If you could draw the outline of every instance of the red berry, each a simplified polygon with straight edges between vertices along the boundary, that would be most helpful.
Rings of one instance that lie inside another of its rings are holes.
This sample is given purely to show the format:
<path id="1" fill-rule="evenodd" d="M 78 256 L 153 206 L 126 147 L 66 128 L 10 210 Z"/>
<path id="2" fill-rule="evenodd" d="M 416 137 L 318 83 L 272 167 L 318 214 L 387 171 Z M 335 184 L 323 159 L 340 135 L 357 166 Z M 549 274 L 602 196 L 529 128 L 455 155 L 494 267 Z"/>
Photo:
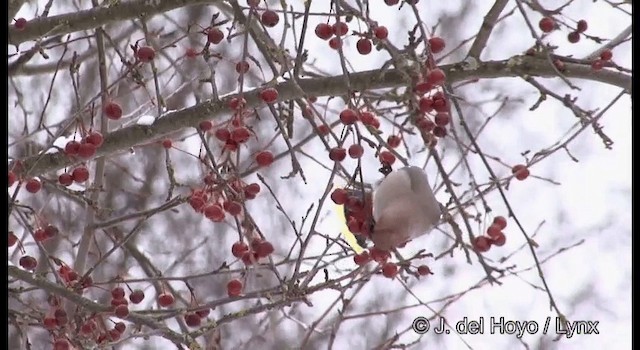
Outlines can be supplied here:
<path id="1" fill-rule="evenodd" d="M 357 113 L 353 110 L 348 108 L 341 111 L 339 117 L 341 121 L 344 125 L 350 125 L 355 123 L 358 119 Z"/>
<path id="2" fill-rule="evenodd" d="M 114 342 L 119 340 L 121 336 L 121 334 L 118 330 L 114 329 L 110 329 L 112 330 L 109 330 L 106 336 L 105 340 L 107 339 Z"/>
<path id="3" fill-rule="evenodd" d="M 14 27 L 18 30 L 24 30 L 27 24 L 27 20 L 26 19 L 21 17 L 22 18 L 19 18 L 15 19 Z"/>
<path id="4" fill-rule="evenodd" d="M 588 28 L 588 24 L 586 20 L 582 19 L 577 22 L 577 26 L 576 31 L 580 33 L 581 33 L 585 32 Z"/>
<path id="5" fill-rule="evenodd" d="M 438 112 L 447 112 L 448 110 L 448 104 L 446 100 L 442 94 L 441 93 L 437 93 L 437 94 L 433 96 L 433 108 Z"/>
<path id="6" fill-rule="evenodd" d="M 435 127 L 435 123 L 425 117 L 422 117 L 416 120 L 416 126 L 421 130 L 425 132 L 431 132 Z"/>
<path id="7" fill-rule="evenodd" d="M 224 210 L 223 209 L 220 205 L 216 204 L 212 204 L 205 207 L 203 211 L 204 215 L 211 220 L 215 222 L 220 222 L 224 220 L 225 216 Z"/>
<path id="8" fill-rule="evenodd" d="M 59 231 L 57 227 L 53 225 L 47 225 L 43 230 L 47 238 L 52 238 L 58 235 Z"/>
<path id="9" fill-rule="evenodd" d="M 41 190 L 42 185 L 40 181 L 41 180 L 35 179 L 37 178 L 33 178 L 28 180 L 25 186 L 26 190 L 31 193 L 36 193 Z"/>
<path id="10" fill-rule="evenodd" d="M 362 221 L 359 220 L 353 217 L 350 217 L 347 222 L 347 227 L 349 231 L 355 234 L 360 234 L 362 230 L 362 225 L 363 225 Z"/>
<path id="11" fill-rule="evenodd" d="M 385 277 L 389 278 L 393 278 L 397 275 L 398 271 L 398 267 L 395 263 L 389 262 L 383 264 L 382 269 L 382 273 Z"/>
<path id="12" fill-rule="evenodd" d="M 121 305 L 123 304 L 119 305 L 115 308 L 114 313 L 116 316 L 117 317 L 122 319 L 126 318 L 129 314 L 129 310 L 127 305 Z"/>
<path id="13" fill-rule="evenodd" d="M 609 49 L 605 49 L 607 50 L 602 51 L 600 55 L 600 59 L 604 61 L 608 61 L 611 60 L 613 55 L 611 50 Z"/>
<path id="14" fill-rule="evenodd" d="M 501 229 L 499 225 L 497 224 L 491 224 L 487 229 L 487 235 L 490 237 L 494 237 L 501 233 Z"/>
<path id="15" fill-rule="evenodd" d="M 340 147 L 333 147 L 329 152 L 329 158 L 334 161 L 336 162 L 340 162 L 346 158 L 346 151 L 344 148 Z"/>
<path id="16" fill-rule="evenodd" d="M 17 236 L 12 232 L 14 231 L 9 231 L 8 236 L 8 247 L 12 247 L 18 240 Z"/>
<path id="17" fill-rule="evenodd" d="M 578 32 L 572 32 L 568 34 L 567 38 L 570 43 L 575 43 L 579 42 L 580 38 L 580 33 Z"/>
<path id="18" fill-rule="evenodd" d="M 187 48 L 185 54 L 186 57 L 192 59 L 196 57 L 197 57 L 198 53 L 196 49 L 189 47 L 191 48 Z"/>
<path id="19" fill-rule="evenodd" d="M 207 36 L 207 41 L 212 44 L 216 44 L 220 43 L 223 39 L 224 38 L 224 34 L 220 29 L 216 28 L 211 28 L 206 32 Z"/>
<path id="20" fill-rule="evenodd" d="M 251 265 L 255 262 L 253 261 L 257 261 L 259 258 L 255 252 L 248 251 L 244 253 L 241 259 L 245 265 Z"/>
<path id="21" fill-rule="evenodd" d="M 398 147 L 401 143 L 401 137 L 396 135 L 390 135 L 387 139 L 387 145 L 388 143 L 389 147 L 394 148 Z"/>
<path id="22" fill-rule="evenodd" d="M 379 129 L 380 125 L 380 123 L 379 119 L 374 117 L 369 123 L 363 123 L 368 126 L 369 126 L 374 129 Z"/>
<path id="23" fill-rule="evenodd" d="M 242 62 L 238 62 L 235 67 L 236 72 L 240 74 L 241 73 L 246 73 L 249 69 L 250 68 L 249 63 L 245 61 L 240 61 Z"/>
<path id="24" fill-rule="evenodd" d="M 357 50 L 360 54 L 365 55 L 369 54 L 372 50 L 372 44 L 370 40 L 365 38 L 362 38 L 358 40 L 356 44 Z"/>
<path id="25" fill-rule="evenodd" d="M 47 239 L 46 235 L 43 229 L 38 229 L 34 231 L 33 236 L 34 240 L 37 242 L 41 242 Z"/>
<path id="26" fill-rule="evenodd" d="M 55 318 L 51 317 L 45 317 L 43 320 L 43 325 L 45 329 L 50 330 L 57 328 L 57 322 Z"/>
<path id="27" fill-rule="evenodd" d="M 136 57 L 142 62 L 146 63 L 152 61 L 155 57 L 155 51 L 152 47 L 146 46 L 141 46 L 143 47 L 138 48 L 136 52 Z"/>
<path id="28" fill-rule="evenodd" d="M 224 210 L 230 214 L 230 215 L 235 216 L 239 215 L 242 211 L 242 206 L 239 202 L 233 201 L 224 201 L 223 206 Z"/>
<path id="29" fill-rule="evenodd" d="M 64 152 L 68 155 L 77 155 L 80 147 L 80 143 L 76 141 L 72 140 L 73 141 L 69 141 L 65 146 Z"/>
<path id="30" fill-rule="evenodd" d="M 73 182 L 73 177 L 71 174 L 67 173 L 64 173 L 60 175 L 58 179 L 59 183 L 64 186 L 70 186 Z"/>
<path id="31" fill-rule="evenodd" d="M 428 74 L 426 78 L 429 84 L 436 85 L 442 85 L 445 81 L 446 77 L 445 72 L 438 68 L 431 70 Z"/>
<path id="32" fill-rule="evenodd" d="M 254 8 L 258 6 L 261 0 L 247 0 L 247 5 L 252 8 Z"/>
<path id="33" fill-rule="evenodd" d="M 225 142 L 229 139 L 231 134 L 228 128 L 219 128 L 214 132 L 215 137 L 221 141 Z"/>
<path id="34" fill-rule="evenodd" d="M 332 27 L 333 31 L 336 36 L 343 36 L 347 34 L 348 32 L 349 27 L 348 26 L 345 22 L 335 22 Z"/>
<path id="35" fill-rule="evenodd" d="M 88 143 L 93 144 L 96 148 L 101 146 L 103 143 L 104 138 L 101 133 L 96 131 L 92 131 L 89 135 L 86 136 L 86 143 Z"/>
<path id="36" fill-rule="evenodd" d="M 379 249 L 374 246 L 374 247 L 370 249 L 370 255 L 373 260 L 379 263 L 382 263 L 387 261 L 390 257 L 391 256 L 389 252 L 384 250 Z"/>
<path id="37" fill-rule="evenodd" d="M 8 174 L 8 187 L 10 187 L 14 184 L 17 179 L 17 177 L 13 171 L 9 171 Z"/>
<path id="38" fill-rule="evenodd" d="M 548 33 L 554 30 L 555 24 L 555 20 L 551 17 L 543 17 L 539 22 L 539 27 L 543 32 Z"/>
<path id="39" fill-rule="evenodd" d="M 261 188 L 259 184 L 257 183 L 251 183 L 245 187 L 245 191 L 253 195 L 257 195 L 260 192 Z"/>
<path id="40" fill-rule="evenodd" d="M 385 40 L 388 36 L 388 29 L 384 26 L 380 26 L 374 29 L 374 35 L 377 39 L 381 40 Z"/>
<path id="41" fill-rule="evenodd" d="M 425 265 L 420 265 L 417 269 L 418 274 L 422 276 L 425 276 L 431 274 L 431 271 L 429 267 Z"/>
<path id="42" fill-rule="evenodd" d="M 94 321 L 90 320 L 83 324 L 82 325 L 80 330 L 82 334 L 87 335 L 91 334 L 94 330 L 95 330 L 96 326 Z"/>
<path id="43" fill-rule="evenodd" d="M 271 10 L 266 10 L 266 11 L 262 13 L 261 18 L 262 23 L 267 27 L 272 27 L 276 26 L 279 21 L 279 17 L 277 13 Z"/>
<path id="44" fill-rule="evenodd" d="M 473 246 L 476 251 L 482 253 L 480 252 L 484 252 L 488 251 L 491 245 L 491 242 L 489 238 L 485 236 L 476 236 L 473 242 Z"/>
<path id="45" fill-rule="evenodd" d="M 246 252 L 250 249 L 249 248 L 246 243 L 239 241 L 240 242 L 236 242 L 232 245 L 231 252 L 232 250 L 232 255 L 237 258 L 241 258 L 244 254 Z"/>
<path id="46" fill-rule="evenodd" d="M 440 37 L 434 36 L 428 40 L 430 49 L 432 53 L 435 54 L 439 53 L 443 51 L 446 45 L 445 46 L 445 41 Z"/>
<path id="47" fill-rule="evenodd" d="M 322 124 L 317 127 L 318 131 L 318 135 L 320 136 L 324 136 L 330 133 L 330 128 L 326 125 Z"/>
<path id="48" fill-rule="evenodd" d="M 274 252 L 274 248 L 272 244 L 267 241 L 263 241 L 258 244 L 256 251 L 256 254 L 260 257 L 266 257 L 270 255 Z"/>
<path id="49" fill-rule="evenodd" d="M 105 114 L 109 119 L 116 120 L 121 118 L 122 116 L 122 110 L 119 104 L 118 104 L 114 102 L 108 102 L 103 108 L 103 110 Z"/>
<path id="50" fill-rule="evenodd" d="M 229 297 L 233 297 L 238 296 L 240 295 L 242 291 L 243 285 L 241 281 L 237 279 L 231 279 L 227 284 L 227 292 Z"/>
<path id="51" fill-rule="evenodd" d="M 315 35 L 324 40 L 327 40 L 331 38 L 334 33 L 333 32 L 333 27 L 330 25 L 326 23 L 320 23 L 316 26 L 315 31 Z"/>
<path id="52" fill-rule="evenodd" d="M 125 292 L 123 288 L 121 287 L 116 287 L 112 289 L 111 292 L 112 299 L 123 299 L 125 296 Z"/>
<path id="53" fill-rule="evenodd" d="M 128 301 L 124 299 L 111 299 L 110 303 L 113 308 L 111 309 L 114 310 L 116 309 L 114 308 L 120 305 L 123 305 L 128 306 Z"/>
<path id="54" fill-rule="evenodd" d="M 331 49 L 338 50 L 342 45 L 342 40 L 338 37 L 334 37 L 329 40 L 329 45 Z"/>
<path id="55" fill-rule="evenodd" d="M 382 151 L 381 153 L 380 151 L 379 159 L 381 163 L 384 163 L 392 166 L 396 159 L 395 155 L 388 151 Z"/>
<path id="56" fill-rule="evenodd" d="M 433 130 L 433 134 L 437 137 L 442 138 L 446 136 L 447 134 L 446 128 L 442 126 L 436 126 Z"/>
<path id="57" fill-rule="evenodd" d="M 235 141 L 231 139 L 230 139 L 226 141 L 224 147 L 227 150 L 232 151 L 232 152 L 237 150 L 238 146 L 238 143 Z"/>
<path id="58" fill-rule="evenodd" d="M 314 116 L 313 114 L 313 110 L 308 106 L 306 106 L 301 112 L 302 115 L 305 119 L 312 120 Z"/>
<path id="59" fill-rule="evenodd" d="M 386 5 L 390 6 L 398 4 L 399 0 L 384 0 L 385 4 L 388 4 Z"/>
<path id="60" fill-rule="evenodd" d="M 501 230 L 505 229 L 507 226 L 507 220 L 502 216 L 496 216 L 493 220 L 493 224 L 497 225 L 500 229 Z"/>
<path id="61" fill-rule="evenodd" d="M 360 114 L 360 119 L 364 125 L 370 125 L 374 123 L 375 116 L 372 112 L 366 111 L 365 111 Z"/>
<path id="62" fill-rule="evenodd" d="M 591 66 L 594 71 L 598 71 L 604 68 L 604 63 L 606 63 L 602 60 L 596 60 L 592 62 Z"/>
<path id="63" fill-rule="evenodd" d="M 526 179 L 530 174 L 529 170 L 528 169 L 525 165 L 519 164 L 515 165 L 512 169 L 512 173 L 515 177 L 517 179 L 521 181 Z"/>
<path id="64" fill-rule="evenodd" d="M 266 89 L 261 91 L 260 94 L 261 99 L 266 103 L 272 103 L 276 101 L 278 97 L 278 91 L 274 88 L 268 88 Z"/>
<path id="65" fill-rule="evenodd" d="M 349 156 L 354 159 L 360 158 L 363 154 L 364 152 L 364 148 L 359 144 L 354 144 L 349 147 L 348 152 Z"/>
<path id="66" fill-rule="evenodd" d="M 78 183 L 81 183 L 87 181 L 89 177 L 89 172 L 87 168 L 83 166 L 81 166 L 73 170 L 72 174 L 71 174 L 74 181 Z"/>
<path id="67" fill-rule="evenodd" d="M 247 141 L 251 136 L 251 134 L 248 128 L 244 127 L 236 127 L 238 128 L 234 128 L 231 132 L 231 139 L 236 142 L 239 143 L 243 143 Z"/>
<path id="68" fill-rule="evenodd" d="M 80 143 L 78 147 L 78 151 L 77 155 L 81 158 L 87 159 L 95 155 L 96 151 L 96 146 L 90 143 Z"/>
<path id="69" fill-rule="evenodd" d="M 114 329 L 121 333 L 124 333 L 126 329 L 126 325 L 122 322 L 118 322 L 114 325 Z"/>
<path id="70" fill-rule="evenodd" d="M 450 117 L 448 113 L 444 112 L 443 112 L 441 113 L 436 114 L 435 119 L 435 124 L 439 126 L 444 126 L 450 123 Z"/>
<path id="71" fill-rule="evenodd" d="M 369 262 L 371 261 L 371 257 L 368 251 L 364 250 L 362 253 L 354 255 L 354 263 L 359 266 L 361 266 L 365 265 Z"/>
<path id="72" fill-rule="evenodd" d="M 428 97 L 423 97 L 418 101 L 419 109 L 421 112 L 426 113 L 431 112 L 433 109 L 434 100 L 432 98 Z"/>
<path id="73" fill-rule="evenodd" d="M 187 326 L 192 327 L 196 327 L 200 326 L 201 322 L 201 317 L 196 313 L 186 313 L 184 317 L 185 322 Z"/>
<path id="74" fill-rule="evenodd" d="M 212 129 L 213 128 L 213 124 L 211 121 L 207 120 L 206 120 L 199 123 L 199 129 L 203 131 L 207 131 Z"/>
<path id="75" fill-rule="evenodd" d="M 334 189 L 330 196 L 332 200 L 335 204 L 342 205 L 346 203 L 348 199 L 348 191 L 342 188 L 337 188 L 335 189 Z"/>
<path id="76" fill-rule="evenodd" d="M 25 255 L 19 259 L 19 265 L 25 269 L 28 270 L 34 270 L 37 266 L 37 260 L 31 256 Z"/>
<path id="77" fill-rule="evenodd" d="M 163 293 L 158 296 L 158 304 L 162 307 L 167 307 L 173 304 L 175 299 L 174 298 L 171 294 Z"/>
<path id="78" fill-rule="evenodd" d="M 142 302 L 145 296 L 144 291 L 139 289 L 135 289 L 137 290 L 133 290 L 129 296 L 129 300 L 134 304 L 138 304 Z"/>
<path id="79" fill-rule="evenodd" d="M 506 235 L 505 237 L 504 233 L 500 232 L 498 235 L 491 237 L 491 244 L 498 246 L 503 246 L 506 242 Z"/>
<path id="80" fill-rule="evenodd" d="M 209 313 L 210 313 L 210 309 L 208 308 L 201 308 L 203 309 L 196 310 L 195 313 L 202 318 L 204 318 L 208 317 Z"/>
<path id="81" fill-rule="evenodd" d="M 262 167 L 266 167 L 272 164 L 274 160 L 274 155 L 269 151 L 262 151 L 257 154 L 255 158 L 258 165 Z"/>

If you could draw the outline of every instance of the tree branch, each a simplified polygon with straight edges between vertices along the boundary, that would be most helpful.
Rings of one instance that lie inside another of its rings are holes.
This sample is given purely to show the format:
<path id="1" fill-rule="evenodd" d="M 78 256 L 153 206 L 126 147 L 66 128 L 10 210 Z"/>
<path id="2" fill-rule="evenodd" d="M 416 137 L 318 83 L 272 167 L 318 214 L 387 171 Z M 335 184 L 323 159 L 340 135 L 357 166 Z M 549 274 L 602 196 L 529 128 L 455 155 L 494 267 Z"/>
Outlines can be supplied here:
<path id="1" fill-rule="evenodd" d="M 137 145 L 146 143 L 186 127 L 195 127 L 201 121 L 214 119 L 229 113 L 228 100 L 234 95 L 228 95 L 220 100 L 209 100 L 188 108 L 172 111 L 165 114 L 151 126 L 134 125 L 114 131 L 105 137 L 104 144 L 97 150 L 96 157 L 102 157 L 126 150 Z M 446 73 L 447 81 L 453 83 L 471 79 L 491 79 L 507 77 L 523 77 L 527 76 L 544 77 L 558 77 L 546 59 L 529 56 L 518 56 L 507 60 L 482 62 L 474 69 L 464 69 L 461 63 L 440 66 Z M 276 85 L 279 95 L 278 101 L 284 101 L 303 97 L 303 93 L 314 96 L 338 96 L 348 93 L 343 76 L 334 76 L 330 77 L 298 79 L 299 88 L 289 81 Z M 406 75 L 394 68 L 384 71 L 374 70 L 350 74 L 351 89 L 359 91 L 407 86 L 411 83 L 405 80 Z M 601 82 L 623 88 L 630 94 L 632 90 L 631 85 L 632 79 L 630 75 L 610 70 L 593 71 L 590 65 L 573 63 L 565 63 L 564 75 L 568 78 L 584 79 Z M 28 176 L 36 176 L 81 162 L 79 159 L 67 157 L 63 152 L 35 155 L 22 161 Z M 244 93 L 247 108 L 254 108 L 264 103 L 259 97 L 260 87 Z"/>
<path id="2" fill-rule="evenodd" d="M 220 0 L 141 0 L 130 2 L 119 1 L 116 5 L 96 8 L 65 14 L 41 18 L 37 18 L 27 22 L 26 27 L 22 30 L 18 30 L 13 26 L 9 26 L 9 43 L 15 45 L 28 41 L 51 35 L 67 34 L 79 31 L 93 29 L 110 23 L 122 21 L 133 18 L 145 16 L 149 16 L 170 11 L 179 8 L 192 5 L 203 4 L 214 4 Z"/>
<path id="3" fill-rule="evenodd" d="M 109 312 L 110 308 L 104 305 L 96 303 L 78 294 L 73 291 L 62 286 L 51 282 L 41 277 L 35 275 L 16 266 L 8 266 L 8 270 L 9 276 L 30 284 L 50 293 L 63 297 L 78 306 L 92 312 Z M 164 337 L 172 341 L 177 344 L 189 344 L 191 341 L 179 334 L 171 330 L 164 324 L 156 321 L 149 317 L 144 316 L 132 311 L 125 319 L 131 322 L 144 325 L 152 329 L 158 330 L 162 333 Z"/>

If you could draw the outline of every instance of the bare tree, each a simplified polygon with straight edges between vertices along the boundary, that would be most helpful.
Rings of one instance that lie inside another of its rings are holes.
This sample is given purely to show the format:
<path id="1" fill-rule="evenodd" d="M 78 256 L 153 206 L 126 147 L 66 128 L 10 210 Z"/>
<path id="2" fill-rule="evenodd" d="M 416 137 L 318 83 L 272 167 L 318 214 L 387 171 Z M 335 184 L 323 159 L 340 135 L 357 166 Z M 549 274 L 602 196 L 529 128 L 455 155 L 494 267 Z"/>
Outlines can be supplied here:
<path id="1" fill-rule="evenodd" d="M 618 53 L 629 48 L 631 33 L 630 4 L 623 2 L 547 2 L 537 0 L 437 2 L 424 0 L 274 1 L 246 0 L 9 1 L 9 283 L 9 349 L 141 348 L 217 349 L 416 348 L 449 344 L 433 330 L 441 321 L 448 332 L 462 332 L 447 316 L 450 309 L 473 293 L 517 278 L 535 293 L 543 293 L 547 303 L 536 307 L 549 310 L 563 330 L 576 324 L 576 305 L 599 299 L 590 286 L 576 286 L 572 304 L 559 300 L 543 266 L 568 251 L 579 250 L 585 239 L 541 245 L 552 214 L 544 213 L 545 222 L 532 222 L 511 193 L 515 186 L 531 193 L 559 183 L 537 171 L 559 154 L 576 163 L 575 146 L 583 133 L 603 144 L 597 152 L 611 152 L 615 140 L 606 133 L 602 119 L 631 97 L 631 58 L 619 59 Z M 426 170 L 444 212 L 436 229 L 388 252 L 379 249 L 367 238 L 374 226 L 368 196 L 373 183 L 409 164 Z M 562 130 L 550 134 L 554 142 L 542 144 L 528 128 L 531 117 L 542 123 L 556 123 L 541 117 L 552 110 Z M 579 16 L 591 9 L 610 19 L 615 33 L 602 35 L 592 19 Z M 548 338 L 510 338 L 511 344 L 543 348 L 558 346 Z M 589 100 L 595 89 L 607 89 L 596 100 Z M 461 338 L 459 343 L 473 349 L 474 342 Z M 494 139 L 504 127 L 505 141 Z M 523 333 L 535 333 L 526 323 Z M 470 270 L 473 280 L 460 276 Z M 411 322 L 417 310 L 423 317 Z"/>

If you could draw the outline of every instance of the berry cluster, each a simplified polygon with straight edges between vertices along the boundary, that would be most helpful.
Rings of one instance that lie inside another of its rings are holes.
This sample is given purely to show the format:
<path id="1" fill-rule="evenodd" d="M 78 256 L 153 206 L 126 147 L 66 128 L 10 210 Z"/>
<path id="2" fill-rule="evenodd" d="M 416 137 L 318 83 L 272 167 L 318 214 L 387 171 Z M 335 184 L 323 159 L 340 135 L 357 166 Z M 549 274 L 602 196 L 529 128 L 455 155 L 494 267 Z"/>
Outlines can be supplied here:
<path id="1" fill-rule="evenodd" d="M 272 244 L 268 241 L 262 239 L 262 238 L 257 237 L 252 239 L 249 245 L 241 241 L 235 242 L 232 246 L 231 250 L 233 257 L 240 258 L 245 265 L 251 265 L 255 262 L 262 258 L 266 258 L 274 252 L 274 248 Z"/>
<path id="2" fill-rule="evenodd" d="M 390 253 L 373 247 L 369 251 L 365 250 L 359 254 L 353 255 L 354 263 L 359 266 L 363 266 L 367 264 L 371 261 L 377 262 L 381 268 L 381 272 L 383 276 L 392 279 L 399 273 L 399 266 L 395 263 L 387 261 L 391 258 Z M 417 267 L 415 272 L 420 276 L 426 276 L 432 273 L 429 267 L 425 265 L 421 265 Z"/>
<path id="3" fill-rule="evenodd" d="M 494 218 L 494 219 L 492 224 L 488 227 L 486 231 L 486 235 L 480 236 L 475 237 L 473 243 L 473 247 L 476 251 L 480 253 L 488 251 L 492 245 L 499 246 L 503 246 L 506 242 L 506 237 L 503 232 L 507 225 L 506 219 L 502 216 L 498 216 Z"/>
<path id="4" fill-rule="evenodd" d="M 215 222 L 220 222 L 224 220 L 227 213 L 233 216 L 239 216 L 242 212 L 242 201 L 255 199 L 260 190 L 260 185 L 256 183 L 246 184 L 240 180 L 236 180 L 228 182 L 229 188 L 225 191 L 224 181 L 215 178 L 212 173 L 204 177 L 204 187 L 193 190 L 188 202 L 196 212 L 201 213 L 206 217 Z"/>

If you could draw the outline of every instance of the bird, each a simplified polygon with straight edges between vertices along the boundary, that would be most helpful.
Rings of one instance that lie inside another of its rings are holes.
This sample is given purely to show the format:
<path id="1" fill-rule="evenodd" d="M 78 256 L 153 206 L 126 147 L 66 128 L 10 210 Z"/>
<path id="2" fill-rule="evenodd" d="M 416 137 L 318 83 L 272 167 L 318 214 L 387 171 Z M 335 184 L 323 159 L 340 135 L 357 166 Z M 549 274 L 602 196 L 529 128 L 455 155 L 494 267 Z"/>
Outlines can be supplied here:
<path id="1" fill-rule="evenodd" d="M 372 202 L 372 229 L 369 235 L 376 248 L 387 251 L 401 246 L 410 240 L 428 233 L 439 223 L 442 215 L 442 206 L 436 199 L 428 180 L 428 176 L 424 170 L 415 166 L 405 166 L 390 173 L 373 187 Z"/>

